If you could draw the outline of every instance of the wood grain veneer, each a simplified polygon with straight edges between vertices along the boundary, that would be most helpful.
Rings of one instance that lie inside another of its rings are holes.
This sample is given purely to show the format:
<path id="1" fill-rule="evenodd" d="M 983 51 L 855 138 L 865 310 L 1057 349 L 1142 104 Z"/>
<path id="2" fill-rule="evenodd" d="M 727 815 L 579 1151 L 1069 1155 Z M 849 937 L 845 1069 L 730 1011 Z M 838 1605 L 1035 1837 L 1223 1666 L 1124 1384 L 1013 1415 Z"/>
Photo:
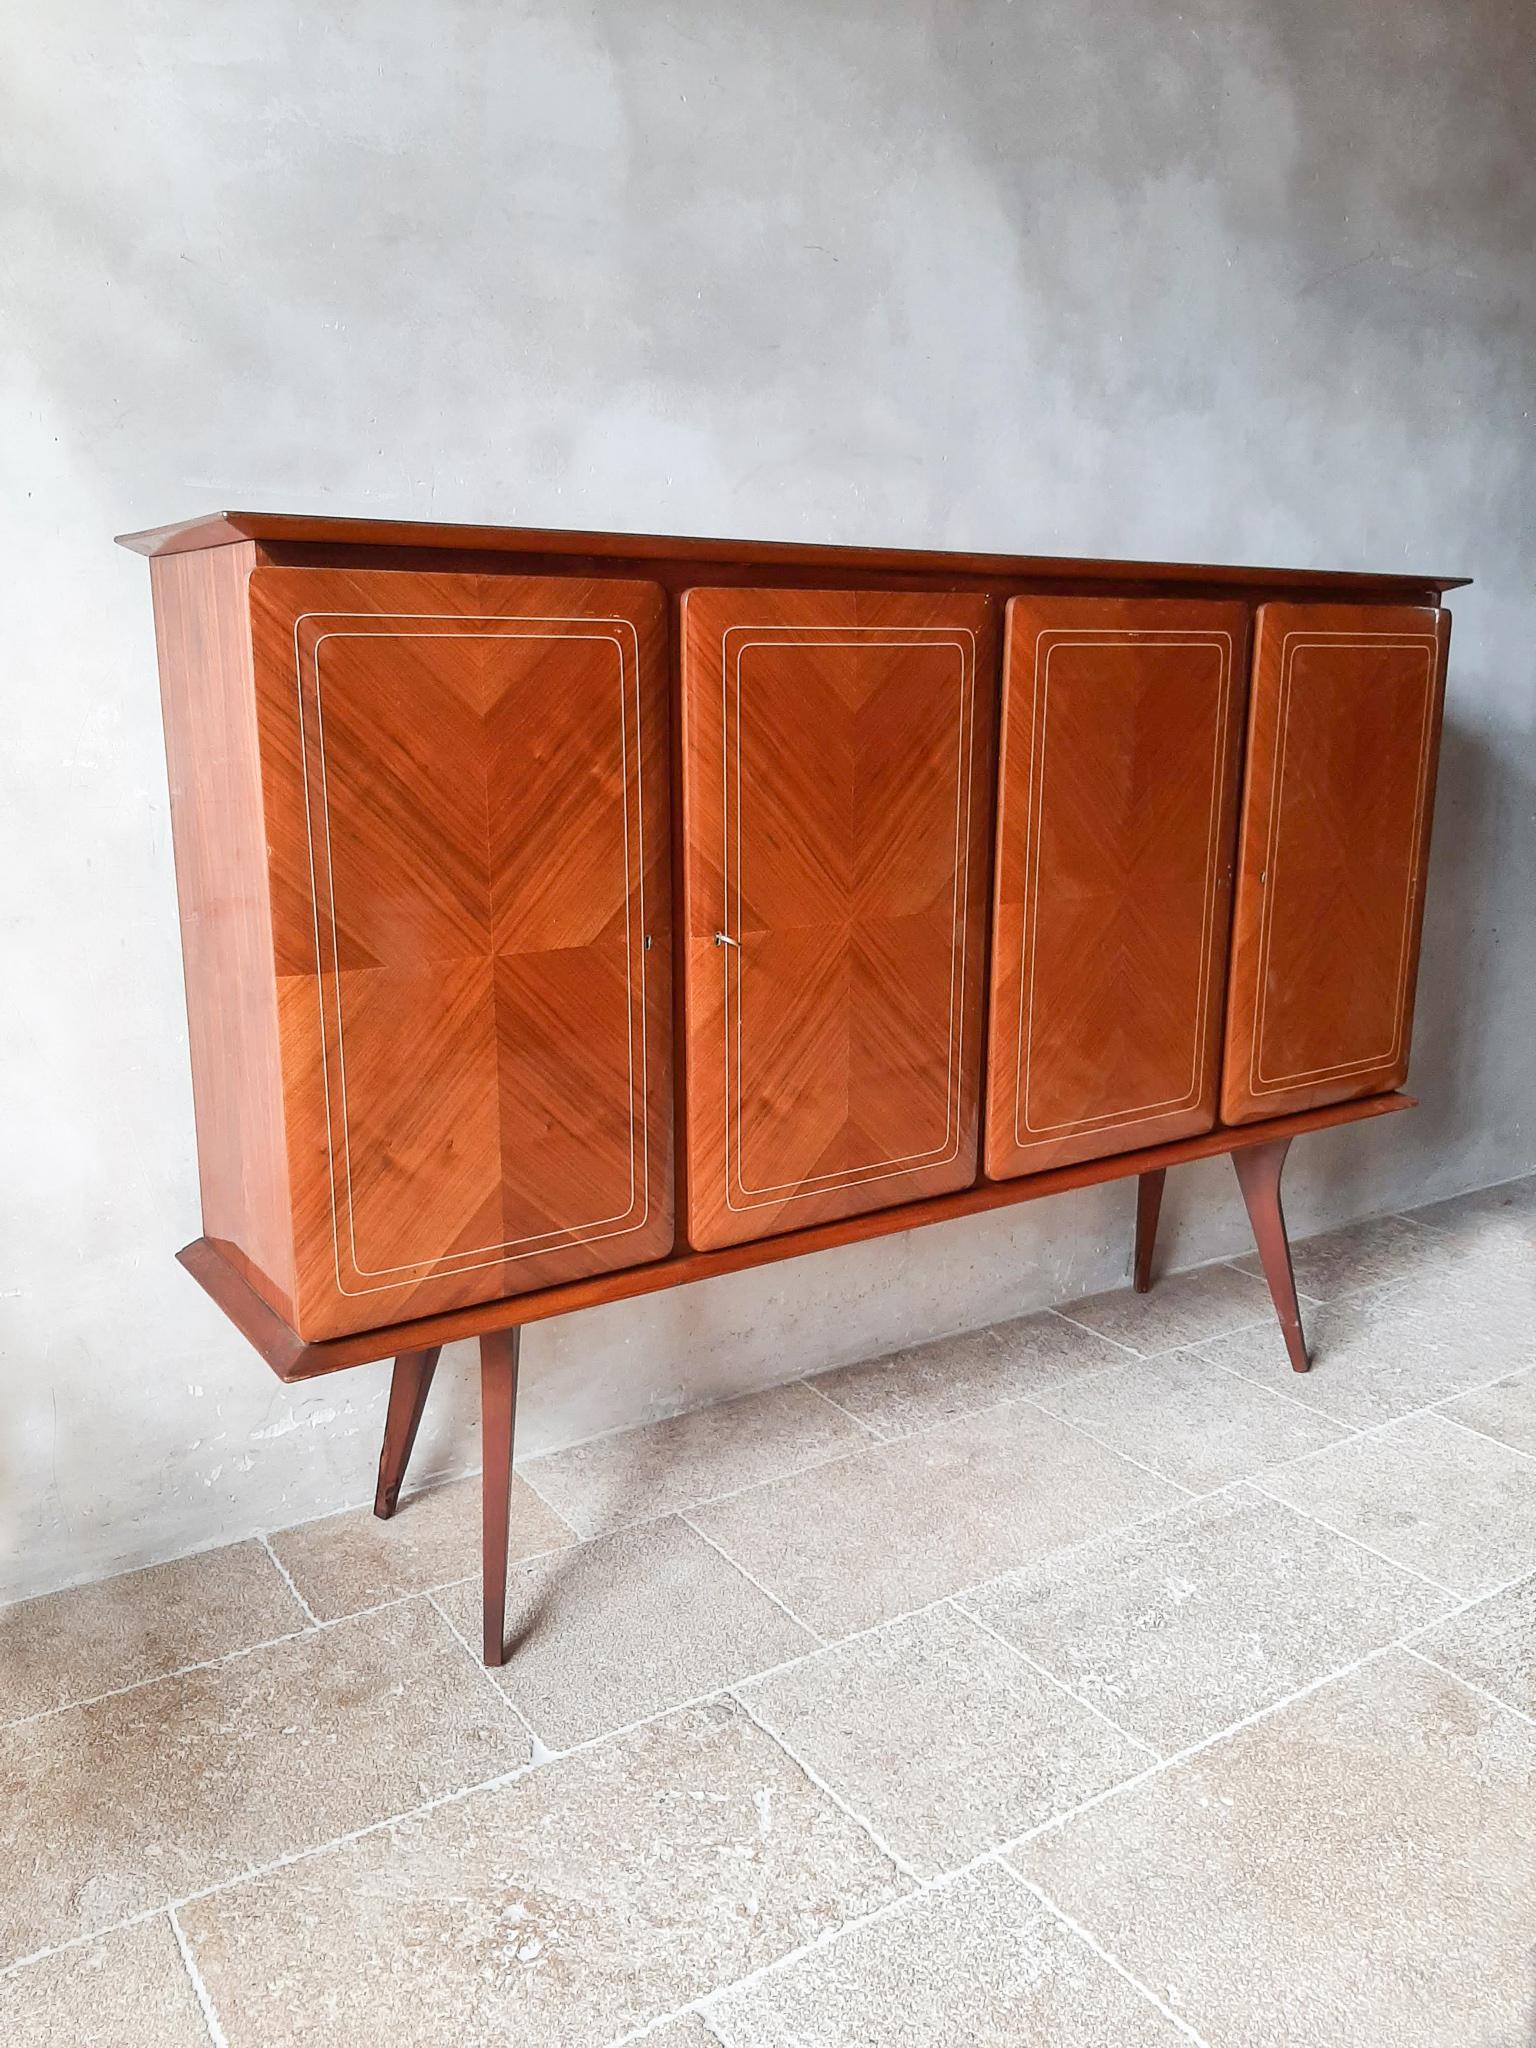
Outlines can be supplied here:
<path id="1" fill-rule="evenodd" d="M 672 1244 L 668 684 L 661 594 L 654 584 L 287 569 L 255 564 L 245 547 L 155 561 L 188 955 L 206 1228 L 233 1249 L 248 1280 L 309 1340 L 658 1257 Z"/>
<path id="2" fill-rule="evenodd" d="M 1434 609 L 1273 604 L 1258 612 L 1220 1112 L 1231 1123 L 1396 1089 L 1407 1073 L 1450 617 Z"/>
<path id="3" fill-rule="evenodd" d="M 1248 632 L 1248 609 L 1240 604 L 1017 598 L 1007 608 L 989 1040 L 985 1170 L 997 1178 L 1208 1130 L 1215 1122 Z"/>
<path id="4" fill-rule="evenodd" d="M 252 689 L 252 644 L 246 593 L 257 550 L 249 543 L 201 553 L 165 555 L 150 562 L 185 982 L 203 1226 L 242 1275 L 289 1323 L 298 1324 L 290 1183 L 284 1130 L 278 993 L 276 985 L 258 728 Z"/>
<path id="5" fill-rule="evenodd" d="M 685 595 L 682 675 L 689 1241 L 702 1249 L 807 1226 L 967 1185 L 975 1177 L 994 731 L 993 609 L 984 599 L 950 596 L 708 589 Z"/>

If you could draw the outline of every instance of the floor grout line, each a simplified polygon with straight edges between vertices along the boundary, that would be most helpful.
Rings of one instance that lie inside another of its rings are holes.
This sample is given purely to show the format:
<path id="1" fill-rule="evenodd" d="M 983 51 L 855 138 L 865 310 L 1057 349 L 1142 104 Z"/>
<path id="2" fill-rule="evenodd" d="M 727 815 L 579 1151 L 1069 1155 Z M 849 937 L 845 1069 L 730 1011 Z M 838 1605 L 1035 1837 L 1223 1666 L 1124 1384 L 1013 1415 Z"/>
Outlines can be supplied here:
<path id="1" fill-rule="evenodd" d="M 320 1618 L 295 1582 L 290 1572 L 274 1548 L 267 1533 L 263 1532 L 258 1534 L 257 1540 L 311 1625 L 318 1625 Z"/>
<path id="2" fill-rule="evenodd" d="M 1354 1674 L 1365 1666 L 1401 1646 L 1395 1641 L 1375 1646 L 1361 1656 L 1316 1677 L 1304 1685 L 1174 1753 L 1158 1759 L 1145 1770 L 1087 1797 L 1002 1845 L 997 1854 L 1009 1858 L 1021 1848 L 1050 1833 L 1058 1831 L 1086 1813 L 1179 1768 L 1200 1755 L 1328 1686 Z"/>
<path id="3" fill-rule="evenodd" d="M 443 1587 L 417 1589 L 339 1616 L 315 1620 L 310 1624 L 161 1672 L 157 1672 L 100 1693 L 70 1700 L 0 1724 L 0 1733 L 87 1708 L 156 1685 L 230 1665 L 265 1651 L 311 1638 L 430 1597 L 431 1593 Z M 444 1587 L 463 1581 L 445 1581 Z"/>
<path id="4" fill-rule="evenodd" d="M 1138 1749 L 1153 1757 L 1160 1757 L 1161 1753 L 1154 1746 L 1124 1727 L 1095 1703 L 1079 1694 L 1053 1671 L 1001 1634 L 979 1615 L 963 1604 L 967 1595 L 953 1596 L 949 1604 L 955 1611 L 1065 1695 Z"/>
<path id="5" fill-rule="evenodd" d="M 679 1513 L 678 1519 L 722 1558 L 747 1583 L 778 1607 L 793 1622 L 810 1636 L 819 1649 L 828 1647 L 828 1639 L 808 1621 L 797 1613 L 783 1598 L 761 1582 L 737 1559 L 706 1530 L 700 1528 L 688 1518 L 688 1512 Z"/>
<path id="6" fill-rule="evenodd" d="M 1418 1656 L 1425 1662 L 1434 1662 L 1412 1648 L 1414 1638 L 1440 1627 L 1470 1609 L 1536 1576 L 1530 1570 L 1503 1584 L 1471 1596 L 1455 1596 L 1457 1605 L 1342 1664 L 1180 1751 L 1170 1754 L 1137 1775 L 1096 1793 L 1002 1846 L 996 1853 L 1005 1860 L 1025 1844 L 1058 1829 L 1088 1811 L 1181 1766 L 1219 1744 L 1394 1652 Z M 1447 1670 L 1448 1677 L 1460 1676 Z"/>
<path id="7" fill-rule="evenodd" d="M 804 1377 L 788 1384 L 804 1387 L 845 1419 L 853 1423 L 877 1443 L 891 1441 L 885 1434 L 817 1385 L 812 1377 Z M 883 1356 L 871 1361 L 855 1361 L 856 1365 L 867 1363 L 877 1367 L 894 1362 L 903 1354 L 895 1353 L 887 1359 Z M 941 1338 L 933 1341 L 941 1343 L 951 1340 Z"/>
<path id="8" fill-rule="evenodd" d="M 1038 1395 L 1020 1395 L 998 1406 L 1026 1406 L 1070 1430 L 1079 1437 L 1164 1484 L 1175 1488 L 1189 1501 L 1202 1498 L 1198 1491 L 1118 1447 L 1107 1443 L 1070 1417 L 1044 1407 Z"/>
<path id="9" fill-rule="evenodd" d="M 167 1908 L 167 1917 L 185 1969 L 198 2004 L 213 2048 L 229 2048 L 217 2011 L 174 1908 Z"/>
<path id="10" fill-rule="evenodd" d="M 1514 1705 L 1485 1686 L 1435 1659 L 1422 1651 L 1405 1643 L 1398 1646 L 1404 1653 L 1532 1727 L 1536 1729 L 1536 1715 Z"/>
<path id="11" fill-rule="evenodd" d="M 1205 2038 L 1169 2006 L 1113 1951 L 1106 1946 L 1082 1923 L 1069 1913 L 1037 1883 L 1023 1874 L 1004 1856 L 999 1860 L 1029 1893 L 1038 1899 L 1047 1912 L 1130 1985 L 1198 2048 L 1210 2048 Z"/>
<path id="12" fill-rule="evenodd" d="M 1264 1485 L 1260 1476 L 1244 1482 L 1269 1499 L 1303 1516 L 1343 1540 L 1376 1557 L 1381 1561 L 1454 1601 L 1464 1597 L 1462 1589 L 1438 1580 L 1401 1560 L 1390 1556 L 1359 1536 L 1343 1528 L 1312 1509 L 1273 1491 Z"/>
<path id="13" fill-rule="evenodd" d="M 1124 1352 L 1128 1359 L 1144 1362 L 1147 1355 L 1119 1339 L 1112 1338 L 1067 1313 L 1065 1309 L 1053 1305 L 1047 1312 L 1074 1328 Z M 1108 1290 L 1116 1293 L 1122 1290 Z"/>
<path id="14" fill-rule="evenodd" d="M 647 2021 L 643 2025 L 605 2043 L 603 2048 L 631 2048 L 673 2021 L 692 2013 L 716 2031 L 710 2010 L 736 1994 L 784 1973 L 819 1953 L 834 1948 L 847 1937 L 894 1918 L 911 1909 L 917 1901 L 940 1893 L 986 1867 L 1000 1865 L 1001 1859 L 996 1851 L 989 1851 L 936 1878 L 916 1881 L 909 1891 L 870 1910 L 833 1924 L 817 1935 L 726 1984 L 716 1987 L 681 2006 Z"/>
<path id="15" fill-rule="evenodd" d="M 440 1809 L 484 1793 L 499 1790 L 529 1775 L 532 1766 L 523 1764 L 369 1822 L 333 1838 L 286 1853 L 104 1925 L 0 1964 L 0 1981 L 49 1958 L 69 1952 L 113 1934 L 158 1918 L 164 1912 L 178 1913 L 186 1906 L 221 1894 L 339 1850 L 405 1822 L 416 1821 Z"/>
<path id="16" fill-rule="evenodd" d="M 1442 1419 L 1467 1435 L 1487 1445 L 1494 1445 L 1531 1464 L 1536 1464 L 1536 1454 L 1464 1421 L 1447 1411 L 1447 1406 L 1443 1404 L 1420 1412 Z M 1451 1403 L 1467 1397 L 1459 1395 L 1450 1397 Z M 1487 1389 L 1469 1389 L 1469 1395 Z"/>
<path id="17" fill-rule="evenodd" d="M 1344 1433 L 1333 1442 L 1319 1445 L 1273 1464 L 1291 1466 L 1340 1449 L 1345 1441 L 1376 1437 L 1413 1418 L 1442 1412 L 1446 1406 L 1485 1391 L 1530 1369 L 1522 1366 L 1506 1367 L 1485 1380 L 1474 1383 L 1371 1423 L 1357 1425 L 1345 1423 L 1313 1402 L 1303 1401 L 1287 1388 L 1273 1388 L 1216 1358 L 1206 1361 L 1250 1386 L 1259 1387 L 1339 1429 Z M 1409 1307 L 1404 1312 L 1415 1317 L 1421 1312 Z M 1205 1342 L 1214 1340 L 1201 1340 L 1201 1344 L 1189 1348 L 1198 1353 Z"/>
<path id="18" fill-rule="evenodd" d="M 550 1753 L 536 1731 L 508 1692 L 498 1684 L 493 1673 L 485 1664 L 482 1656 L 462 1633 L 435 1596 L 435 1591 L 424 1596 L 439 1615 L 453 1640 L 462 1648 L 483 1684 L 489 1688 L 502 1708 L 507 1711 L 529 1739 L 531 1747 L 530 1767 L 536 1767 L 542 1756 Z"/>
<path id="19" fill-rule="evenodd" d="M 477 1462 L 469 1466 L 427 1471 L 411 1476 L 410 1486 L 401 1492 L 399 1504 L 402 1509 L 411 1501 L 461 1481 L 479 1476 L 482 1466 Z M 302 1529 L 310 1529 L 321 1523 L 373 1510 L 377 1491 L 375 1482 L 368 1492 L 290 1523 L 283 1523 L 270 1533 L 285 1534 Z M 266 1538 L 259 1530 L 235 1541 L 266 1542 Z M 194 1551 L 179 1559 L 170 1559 L 165 1562 L 181 1562 L 207 1553 Z M 293 1385 L 315 1384 L 311 1382 L 300 1382 Z M 138 1569 L 155 1569 L 151 1566 Z"/>
<path id="20" fill-rule="evenodd" d="M 922 1873 L 906 1856 L 894 1848 L 871 1819 L 856 1809 L 853 1804 L 824 1779 L 814 1767 L 798 1754 L 789 1739 L 763 1721 L 734 1685 L 727 1693 L 748 1719 L 805 1777 L 818 1790 L 859 1827 L 872 1843 L 902 1875 L 916 1885 L 923 1883 Z"/>
<path id="21" fill-rule="evenodd" d="M 1509 1580 L 1470 1595 L 1459 1596 L 1455 1605 L 1442 1614 L 1415 1625 L 1396 1638 L 1391 1646 L 1407 1650 L 1412 1648 L 1416 1639 L 1437 1630 L 1483 1604 L 1536 1580 L 1536 1564 L 1533 1564 Z"/>
<path id="22" fill-rule="evenodd" d="M 216 1657 L 202 1659 L 94 1694 L 35 1711 L 0 1724 L 0 1733 L 31 1726 L 72 1712 L 81 1711 L 154 1685 L 221 1668 L 258 1652 L 306 1639 L 317 1633 L 320 1626 L 335 1626 L 317 1624 L 298 1628 L 277 1636 L 221 1653 Z"/>

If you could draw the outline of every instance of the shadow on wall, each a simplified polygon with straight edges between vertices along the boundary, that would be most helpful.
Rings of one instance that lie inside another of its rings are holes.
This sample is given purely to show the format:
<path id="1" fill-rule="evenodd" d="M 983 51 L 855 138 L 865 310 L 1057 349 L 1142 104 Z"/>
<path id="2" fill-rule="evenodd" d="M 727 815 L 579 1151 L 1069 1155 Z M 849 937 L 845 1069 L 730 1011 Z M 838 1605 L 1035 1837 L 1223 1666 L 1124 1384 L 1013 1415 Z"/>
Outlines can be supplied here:
<path id="1" fill-rule="evenodd" d="M 1536 895 L 1536 844 L 1528 824 L 1536 810 L 1536 763 L 1529 750 L 1495 747 L 1486 734 L 1457 719 L 1455 638 L 1453 632 L 1446 716 L 1442 740 L 1409 1087 L 1420 1099 L 1418 1138 L 1431 1144 L 1498 1119 L 1490 1100 L 1488 1073 L 1508 1064 L 1493 1036 L 1500 1018 L 1519 1015 L 1518 992 L 1501 984 L 1521 967 L 1506 943 L 1505 919 L 1527 917 Z M 1484 701 L 1499 694 L 1483 684 L 1476 693 Z M 1528 874 L 1510 873 L 1511 862 L 1525 864 Z M 1535 1033 L 1529 1056 L 1536 1060 Z"/>

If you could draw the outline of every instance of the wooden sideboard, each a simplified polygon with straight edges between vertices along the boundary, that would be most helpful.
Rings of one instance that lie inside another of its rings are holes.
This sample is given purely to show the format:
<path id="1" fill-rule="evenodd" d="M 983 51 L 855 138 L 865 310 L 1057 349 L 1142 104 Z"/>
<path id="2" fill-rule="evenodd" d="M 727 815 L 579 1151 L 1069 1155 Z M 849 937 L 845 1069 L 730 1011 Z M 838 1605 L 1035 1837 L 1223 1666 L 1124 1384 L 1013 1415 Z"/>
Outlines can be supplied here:
<path id="1" fill-rule="evenodd" d="M 442 1342 L 480 1338 L 485 1428 L 485 1657 L 503 1659 L 508 1484 L 521 1326 L 568 1310 L 1116 1177 L 1137 1179 L 1135 1284 L 1148 1285 L 1164 1172 L 1184 1159 L 1231 1153 L 1294 1365 L 1307 1365 L 1278 1190 L 1287 1144 L 1298 1133 L 1403 1108 L 1449 624 L 1441 596 L 1466 579 L 1077 561 L 229 513 L 124 538 L 151 561 L 186 974 L 204 1234 L 181 1259 L 285 1380 L 395 1357 L 377 1512 L 392 1513 Z"/>

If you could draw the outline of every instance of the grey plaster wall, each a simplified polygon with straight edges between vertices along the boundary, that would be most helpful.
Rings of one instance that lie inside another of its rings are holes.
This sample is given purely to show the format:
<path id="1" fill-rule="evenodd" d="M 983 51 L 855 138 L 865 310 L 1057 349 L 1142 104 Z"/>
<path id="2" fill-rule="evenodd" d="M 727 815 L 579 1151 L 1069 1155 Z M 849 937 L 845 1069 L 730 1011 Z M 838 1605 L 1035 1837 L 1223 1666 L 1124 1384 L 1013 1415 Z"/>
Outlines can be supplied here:
<path id="1" fill-rule="evenodd" d="M 365 1496 L 383 1399 L 378 1369 L 284 1393 L 170 1262 L 197 1224 L 189 1088 L 146 572 L 108 537 L 228 503 L 370 514 L 1472 572 L 1457 618 L 1416 1057 L 1417 1116 L 1301 1147 L 1290 1174 L 1295 1221 L 1310 1225 L 1512 1175 L 1536 1160 L 1533 455 L 1536 37 L 1518 0 L 948 0 L 756 0 L 370 0 L 58 0 L 8 10 L 0 34 L 3 380 L 0 420 L 0 915 L 0 1590 L 16 1595 L 225 1539 Z M 1115 1281 L 1126 1261 L 1124 1190 L 942 1229 L 576 1319 L 529 1338 L 525 1440 L 532 1448 Z M 1188 1259 L 1238 1247 L 1245 1232 L 1223 1167 L 1170 1191 L 1170 1253 Z M 476 1460 L 462 1360 L 421 1446 L 429 1469 Z"/>

